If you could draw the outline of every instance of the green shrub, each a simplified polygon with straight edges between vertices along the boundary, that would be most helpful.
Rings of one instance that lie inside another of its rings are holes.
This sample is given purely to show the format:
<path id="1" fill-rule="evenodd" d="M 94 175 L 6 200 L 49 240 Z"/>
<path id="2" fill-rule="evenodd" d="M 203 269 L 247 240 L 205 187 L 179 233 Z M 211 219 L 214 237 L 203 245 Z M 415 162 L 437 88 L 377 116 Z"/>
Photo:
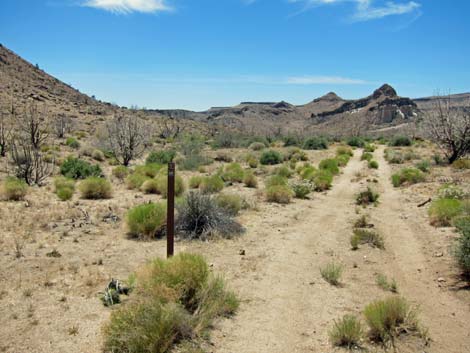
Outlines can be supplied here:
<path id="1" fill-rule="evenodd" d="M 462 214 L 462 204 L 460 200 L 454 199 L 439 199 L 433 201 L 430 206 L 428 212 L 430 219 L 430 223 L 434 226 L 441 227 L 450 226 L 454 218 Z"/>
<path id="2" fill-rule="evenodd" d="M 237 215 L 243 207 L 243 202 L 242 198 L 238 195 L 232 194 L 220 194 L 215 197 L 215 198 L 217 205 L 223 209 L 229 214 L 233 216 Z"/>
<path id="3" fill-rule="evenodd" d="M 258 167 L 258 159 L 254 156 L 250 156 L 247 158 L 247 162 L 250 168 L 254 168 L 253 169 Z"/>
<path id="4" fill-rule="evenodd" d="M 60 171 L 62 175 L 68 178 L 77 179 L 84 179 L 90 177 L 102 177 L 103 175 L 102 171 L 99 165 L 93 165 L 83 160 L 76 158 L 72 157 L 68 157 L 62 164 L 60 168 Z"/>
<path id="5" fill-rule="evenodd" d="M 349 155 L 351 157 L 354 155 L 353 150 L 349 147 L 345 146 L 341 146 L 336 149 L 336 154 L 337 156 L 344 155 Z"/>
<path id="6" fill-rule="evenodd" d="M 460 200 L 464 199 L 467 195 L 464 191 L 463 189 L 456 185 L 452 184 L 445 184 L 439 188 L 438 192 L 439 198 L 448 199 L 455 199 Z"/>
<path id="7" fill-rule="evenodd" d="M 136 166 L 134 170 L 134 174 L 138 174 L 143 175 L 150 178 L 154 178 L 155 177 L 161 173 L 166 171 L 166 169 L 163 169 L 163 165 L 152 163 L 148 164 L 139 166 Z"/>
<path id="8" fill-rule="evenodd" d="M 366 152 L 373 153 L 376 149 L 375 145 L 371 144 L 366 144 L 364 147 L 364 151 Z"/>
<path id="9" fill-rule="evenodd" d="M 305 140 L 303 145 L 302 148 L 306 150 L 323 150 L 328 149 L 328 142 L 325 138 L 319 137 L 313 137 Z"/>
<path id="10" fill-rule="evenodd" d="M 122 181 L 123 180 L 127 177 L 129 173 L 129 169 L 126 167 L 121 165 L 116 167 L 114 167 L 112 172 L 113 176 Z"/>
<path id="11" fill-rule="evenodd" d="M 134 207 L 128 211 L 126 218 L 127 225 L 129 230 L 129 236 L 141 239 L 152 239 L 163 233 L 166 220 L 167 208 L 166 203 L 149 203 Z"/>
<path id="12" fill-rule="evenodd" d="M 150 179 L 150 178 L 144 175 L 136 173 L 135 173 L 128 175 L 126 178 L 126 182 L 127 188 L 131 190 L 134 189 L 140 189 L 144 182 Z"/>
<path id="13" fill-rule="evenodd" d="M 428 160 L 424 160 L 417 162 L 415 165 L 415 167 L 421 171 L 421 172 L 426 173 L 430 171 L 431 164 L 430 163 Z"/>
<path id="14" fill-rule="evenodd" d="M 361 161 L 365 161 L 363 160 L 369 161 L 373 159 L 373 155 L 372 154 L 368 152 L 364 152 L 361 157 Z"/>
<path id="15" fill-rule="evenodd" d="M 72 199 L 74 192 L 74 190 L 69 188 L 61 188 L 57 190 L 56 193 L 58 197 L 61 201 L 66 201 Z"/>
<path id="16" fill-rule="evenodd" d="M 146 194 L 160 194 L 161 192 L 159 186 L 159 181 L 155 179 L 147 179 L 142 185 L 140 188 L 142 192 L 143 192 Z"/>
<path id="17" fill-rule="evenodd" d="M 198 153 L 193 153 L 178 161 L 178 163 L 182 170 L 198 170 L 201 166 L 208 165 L 213 162 L 212 160 Z"/>
<path id="18" fill-rule="evenodd" d="M 457 160 L 452 163 L 452 167 L 455 169 L 470 169 L 470 159 L 469 159 L 462 158 Z"/>
<path id="19" fill-rule="evenodd" d="M 343 167 L 347 165 L 350 159 L 351 158 L 349 154 L 340 154 L 342 155 L 337 155 L 335 159 L 337 160 L 338 166 Z"/>
<path id="20" fill-rule="evenodd" d="M 80 182 L 79 189 L 81 193 L 82 198 L 87 199 L 107 199 L 111 197 L 112 190 L 111 185 L 107 180 L 103 178 L 94 177 L 90 177 Z"/>
<path id="21" fill-rule="evenodd" d="M 2 187 L 2 193 L 4 198 L 9 201 L 18 201 L 23 200 L 26 195 L 28 191 L 28 185 L 22 180 L 12 177 L 7 177 L 4 181 Z"/>
<path id="22" fill-rule="evenodd" d="M 398 187 L 404 184 L 408 184 L 409 185 L 414 184 L 425 181 L 425 178 L 423 174 L 420 170 L 412 168 L 403 168 L 405 169 L 401 169 L 398 173 L 392 175 L 392 183 L 394 187 Z"/>
<path id="23" fill-rule="evenodd" d="M 65 201 L 70 200 L 73 196 L 75 189 L 75 182 L 73 179 L 69 179 L 64 177 L 58 177 L 54 179 L 55 192 L 61 201 Z"/>
<path id="24" fill-rule="evenodd" d="M 390 280 L 383 274 L 378 273 L 376 278 L 376 282 L 379 287 L 386 291 L 390 291 L 394 293 L 398 292 L 397 284 L 394 278 Z"/>
<path id="25" fill-rule="evenodd" d="M 297 146 L 298 146 L 301 144 L 301 140 L 299 137 L 295 136 L 287 136 L 283 139 L 284 141 L 284 147 Z"/>
<path id="26" fill-rule="evenodd" d="M 286 185 L 272 185 L 267 187 L 266 192 L 267 201 L 269 202 L 273 202 L 281 204 L 286 204 L 290 203 L 292 196 L 293 193 L 291 189 Z"/>
<path id="27" fill-rule="evenodd" d="M 204 177 L 202 176 L 192 176 L 189 181 L 189 187 L 192 189 L 198 189 L 203 181 L 204 179 Z"/>
<path id="28" fill-rule="evenodd" d="M 216 175 L 212 175 L 203 179 L 202 183 L 200 185 L 200 189 L 203 193 L 208 194 L 216 193 L 221 191 L 224 187 L 224 182 L 220 176 Z"/>
<path id="29" fill-rule="evenodd" d="M 168 180 L 167 176 L 163 175 L 157 178 L 157 182 L 159 193 L 163 196 L 161 197 L 167 198 L 168 194 Z M 184 181 L 182 177 L 180 175 L 176 175 L 175 178 L 175 187 L 174 185 L 175 196 L 181 196 L 184 192 L 186 188 L 185 187 Z"/>
<path id="30" fill-rule="evenodd" d="M 292 176 L 292 172 L 287 166 L 283 165 L 275 169 L 274 173 L 282 177 L 289 178 Z"/>
<path id="31" fill-rule="evenodd" d="M 364 334 L 361 322 L 356 316 L 348 314 L 344 316 L 341 320 L 337 321 L 335 319 L 333 328 L 329 332 L 329 337 L 331 342 L 334 346 L 345 347 L 350 349 L 356 346 L 358 347 L 362 338 Z"/>
<path id="32" fill-rule="evenodd" d="M 275 165 L 280 163 L 284 160 L 283 159 L 280 153 L 274 150 L 270 150 L 263 152 L 260 158 L 260 163 L 263 165 Z"/>
<path id="33" fill-rule="evenodd" d="M 72 137 L 70 137 L 66 139 L 66 145 L 74 149 L 78 149 L 80 147 L 80 143 L 74 138 Z"/>
<path id="34" fill-rule="evenodd" d="M 398 151 L 390 149 L 387 148 L 384 153 L 385 153 L 385 159 L 391 164 L 401 164 L 404 162 L 404 158 L 402 154 Z"/>
<path id="35" fill-rule="evenodd" d="M 258 184 L 258 182 L 256 176 L 251 172 L 246 172 L 244 178 L 243 183 L 244 183 L 246 187 L 253 188 L 257 188 Z"/>
<path id="36" fill-rule="evenodd" d="M 380 249 L 384 249 L 384 242 L 382 237 L 376 232 L 370 230 L 357 228 L 353 230 L 353 234 L 350 240 L 351 246 L 353 250 L 358 250 L 359 245 L 368 244 L 373 247 L 379 248 Z"/>
<path id="37" fill-rule="evenodd" d="M 333 177 L 332 173 L 328 170 L 319 170 L 314 173 L 314 174 L 311 179 L 314 185 L 315 191 L 322 191 L 329 190 L 331 187 L 333 179 Z"/>
<path id="38" fill-rule="evenodd" d="M 320 269 L 320 273 L 323 278 L 326 281 L 332 285 L 336 286 L 340 284 L 340 280 L 343 272 L 343 266 L 334 262 L 332 262 L 328 264 Z"/>
<path id="39" fill-rule="evenodd" d="M 148 164 L 167 164 L 173 161 L 173 160 L 176 156 L 176 151 L 172 150 L 160 150 L 158 151 L 154 151 L 149 154 L 146 159 L 145 163 Z"/>
<path id="40" fill-rule="evenodd" d="M 352 147 L 358 147 L 360 148 L 364 146 L 365 145 L 365 141 L 362 138 L 358 137 L 351 137 L 347 140 L 347 144 Z"/>
<path id="41" fill-rule="evenodd" d="M 373 160 L 371 160 L 370 162 L 369 160 L 368 166 L 369 168 L 374 169 L 378 169 L 379 167 L 379 165 L 377 161 Z"/>
<path id="42" fill-rule="evenodd" d="M 455 225 L 460 234 L 456 241 L 456 244 L 453 253 L 454 257 L 456 260 L 464 275 L 468 278 L 470 277 L 470 218 L 468 215 L 467 217 L 458 219 L 455 223 Z"/>
<path id="43" fill-rule="evenodd" d="M 224 181 L 227 182 L 243 182 L 244 172 L 244 171 L 240 165 L 240 164 L 236 163 L 232 163 L 230 164 L 225 166 L 224 170 L 221 176 Z"/>
<path id="44" fill-rule="evenodd" d="M 260 142 L 254 142 L 248 147 L 252 150 L 255 151 L 259 151 L 265 148 L 266 147 L 264 143 Z"/>
<path id="45" fill-rule="evenodd" d="M 215 235 L 219 235 L 223 237 L 230 237 L 242 233 L 244 230 L 242 226 L 232 218 L 232 216 L 224 209 L 220 207 L 214 197 L 198 192 L 189 192 L 183 200 L 177 207 L 178 211 L 177 228 L 183 238 L 202 238 L 202 239 Z"/>
<path id="46" fill-rule="evenodd" d="M 366 215 L 363 215 L 355 221 L 353 226 L 355 227 L 353 228 L 365 228 L 369 227 L 368 219 Z"/>
<path id="47" fill-rule="evenodd" d="M 395 136 L 390 143 L 390 146 L 398 147 L 399 146 L 410 146 L 412 145 L 412 141 L 409 137 L 403 136 Z"/>
<path id="48" fill-rule="evenodd" d="M 379 194 L 374 191 L 369 187 L 368 186 L 366 191 L 362 191 L 357 195 L 356 200 L 356 204 L 365 206 L 371 204 L 371 203 L 375 204 L 377 203 L 379 198 Z"/>
<path id="49" fill-rule="evenodd" d="M 336 175 L 340 173 L 339 172 L 338 161 L 335 159 L 323 159 L 319 164 L 319 169 L 321 170 L 325 170 L 329 171 L 332 175 Z"/>
<path id="50" fill-rule="evenodd" d="M 294 193 L 296 198 L 303 199 L 307 198 L 308 194 L 310 194 L 314 189 L 314 185 L 309 181 L 301 181 L 297 182 L 294 182 L 290 184 L 290 188 L 292 189 Z"/>
<path id="51" fill-rule="evenodd" d="M 317 171 L 318 170 L 314 167 L 310 165 L 307 165 L 302 168 L 299 173 L 301 178 L 306 180 L 310 179 L 314 176 Z"/>
<path id="52" fill-rule="evenodd" d="M 287 186 L 288 182 L 288 179 L 285 177 L 278 175 L 273 175 L 267 179 L 265 183 L 266 188 L 267 187 L 274 186 Z"/>
<path id="53" fill-rule="evenodd" d="M 369 326 L 369 334 L 371 339 L 385 343 L 392 339 L 401 332 L 407 332 L 418 331 L 418 324 L 416 314 L 404 298 L 394 296 L 386 299 L 374 301 L 365 307 L 364 312 L 367 325 Z"/>

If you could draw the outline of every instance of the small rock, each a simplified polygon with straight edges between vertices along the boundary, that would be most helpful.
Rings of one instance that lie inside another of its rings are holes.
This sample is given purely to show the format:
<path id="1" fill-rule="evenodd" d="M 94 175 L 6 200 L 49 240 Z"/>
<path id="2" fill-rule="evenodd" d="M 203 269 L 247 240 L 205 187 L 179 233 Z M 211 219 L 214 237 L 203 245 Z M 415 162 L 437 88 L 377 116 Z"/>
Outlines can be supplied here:
<path id="1" fill-rule="evenodd" d="M 444 256 L 443 252 L 438 252 L 434 254 L 434 257 L 443 257 Z"/>
<path id="2" fill-rule="evenodd" d="M 446 280 L 442 277 L 440 277 L 436 280 L 439 282 L 446 282 Z"/>
<path id="3" fill-rule="evenodd" d="M 244 251 L 246 250 L 242 249 L 239 251 L 239 255 L 244 256 L 246 252 Z"/>

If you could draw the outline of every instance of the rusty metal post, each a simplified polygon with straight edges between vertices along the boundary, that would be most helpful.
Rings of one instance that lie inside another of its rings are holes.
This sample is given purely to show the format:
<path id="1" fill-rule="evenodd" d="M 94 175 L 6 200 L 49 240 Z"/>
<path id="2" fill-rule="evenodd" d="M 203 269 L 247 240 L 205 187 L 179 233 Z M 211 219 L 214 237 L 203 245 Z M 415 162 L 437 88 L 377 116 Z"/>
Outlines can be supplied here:
<path id="1" fill-rule="evenodd" d="M 175 163 L 171 161 L 168 165 L 168 186 L 167 209 L 167 257 L 172 257 L 174 254 L 174 232 L 175 228 L 174 221 L 174 211 L 175 189 Z"/>

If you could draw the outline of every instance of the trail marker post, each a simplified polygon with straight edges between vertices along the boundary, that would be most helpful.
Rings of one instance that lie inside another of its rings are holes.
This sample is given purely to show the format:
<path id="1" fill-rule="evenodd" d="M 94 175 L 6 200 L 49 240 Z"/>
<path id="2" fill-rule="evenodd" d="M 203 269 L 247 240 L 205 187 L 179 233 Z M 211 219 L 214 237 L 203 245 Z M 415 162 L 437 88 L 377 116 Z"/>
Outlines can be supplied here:
<path id="1" fill-rule="evenodd" d="M 167 258 L 174 256 L 174 233 L 175 229 L 174 220 L 174 210 L 175 188 L 175 163 L 171 161 L 168 165 L 168 184 L 167 207 Z"/>

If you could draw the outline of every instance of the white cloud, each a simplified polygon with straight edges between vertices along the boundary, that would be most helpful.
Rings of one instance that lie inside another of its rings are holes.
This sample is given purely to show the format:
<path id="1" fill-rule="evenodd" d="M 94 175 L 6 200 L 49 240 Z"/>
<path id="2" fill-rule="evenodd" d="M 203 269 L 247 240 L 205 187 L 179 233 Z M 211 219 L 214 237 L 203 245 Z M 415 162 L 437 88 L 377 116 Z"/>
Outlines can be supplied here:
<path id="1" fill-rule="evenodd" d="M 116 13 L 127 13 L 136 12 L 151 13 L 161 11 L 167 11 L 172 9 L 167 5 L 166 0 L 86 0 L 83 5 L 88 7 L 92 7 Z"/>
<path id="2" fill-rule="evenodd" d="M 338 4 L 341 3 L 354 3 L 355 10 L 351 17 L 351 21 L 365 21 L 383 18 L 388 16 L 401 15 L 418 11 L 421 7 L 421 4 L 415 1 L 399 2 L 390 0 L 384 3 L 375 5 L 378 1 L 374 0 L 287 0 L 291 3 L 303 3 L 306 8 Z"/>
<path id="3" fill-rule="evenodd" d="M 355 85 L 368 84 L 368 82 L 363 80 L 334 76 L 293 76 L 286 79 L 285 84 L 300 85 L 312 85 L 325 84 L 348 85 Z"/>

